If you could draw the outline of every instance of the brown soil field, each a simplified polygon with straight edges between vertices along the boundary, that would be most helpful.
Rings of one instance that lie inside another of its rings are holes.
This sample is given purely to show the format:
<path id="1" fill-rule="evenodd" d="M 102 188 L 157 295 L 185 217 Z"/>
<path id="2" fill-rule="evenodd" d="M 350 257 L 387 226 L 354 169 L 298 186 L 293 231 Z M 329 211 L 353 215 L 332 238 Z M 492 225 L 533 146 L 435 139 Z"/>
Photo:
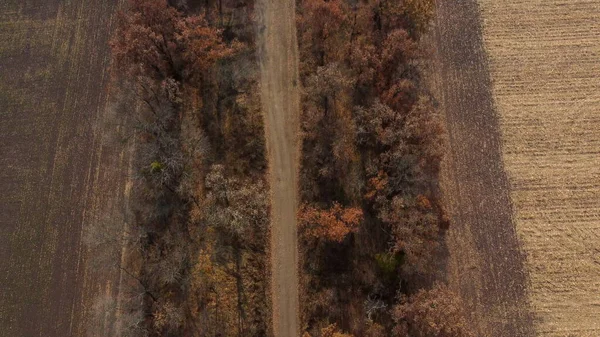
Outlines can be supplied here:
<path id="1" fill-rule="evenodd" d="M 99 275 L 86 268 L 84 252 L 81 241 L 82 226 L 99 216 L 119 212 L 123 203 L 128 158 L 123 151 L 105 146 L 99 126 L 105 114 L 108 97 L 106 87 L 108 79 L 107 67 L 109 62 L 107 41 L 118 1 L 94 0 L 56 1 L 25 1 L 9 0 L 0 2 L 0 135 L 0 241 L 0 336 L 83 336 L 85 317 L 89 310 L 88 300 L 100 291 L 115 291 L 112 280 L 118 280 L 117 275 Z"/>
<path id="2" fill-rule="evenodd" d="M 504 165 L 509 179 L 516 229 L 521 244 L 527 256 L 525 265 L 529 275 L 528 288 L 529 301 L 536 318 L 535 328 L 538 336 L 600 336 L 600 0 L 549 0 L 545 1 L 505 0 L 499 1 L 479 0 L 482 18 L 484 43 L 489 59 L 493 95 L 500 121 Z"/>
<path id="3" fill-rule="evenodd" d="M 258 5 L 261 72 L 261 94 L 263 110 L 265 115 L 265 122 L 269 168 L 269 176 L 271 195 L 271 295 L 273 315 L 273 335 L 291 337 L 299 335 L 299 313 L 297 227 L 296 219 L 298 198 L 299 139 L 299 119 L 298 60 L 295 19 L 295 0 L 280 1 L 262 0 Z"/>
<path id="4" fill-rule="evenodd" d="M 498 118 L 494 110 L 488 66 L 482 40 L 477 3 L 473 0 L 461 1 L 438 1 L 437 14 L 432 39 L 432 48 L 435 52 L 430 72 L 434 93 L 445 116 L 448 132 L 449 149 L 442 166 L 442 193 L 451 218 L 451 225 L 446 242 L 449 254 L 446 271 L 449 284 L 463 299 L 476 336 L 532 336 L 532 318 L 529 313 L 526 291 L 526 275 L 524 271 L 524 259 L 513 224 L 508 182 L 502 165 L 501 146 Z"/>

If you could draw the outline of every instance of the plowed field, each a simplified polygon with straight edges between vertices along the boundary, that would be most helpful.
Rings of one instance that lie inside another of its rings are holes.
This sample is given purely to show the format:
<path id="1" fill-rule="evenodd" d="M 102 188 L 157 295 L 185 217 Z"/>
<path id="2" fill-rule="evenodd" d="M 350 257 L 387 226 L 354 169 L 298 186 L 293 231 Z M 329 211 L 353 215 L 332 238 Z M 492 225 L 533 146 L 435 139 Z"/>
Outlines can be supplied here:
<path id="1" fill-rule="evenodd" d="M 116 275 L 96 275 L 85 267 L 85 256 L 81 241 L 82 226 L 97 216 L 119 211 L 124 203 L 123 196 L 126 178 L 127 158 L 124 153 L 104 145 L 98 126 L 103 117 L 108 99 L 107 95 L 108 37 L 118 0 L 32 1 L 9 0 L 0 2 L 0 128 L 0 309 L 0 336 L 46 336 L 50 337 L 83 336 L 86 311 L 90 308 L 87 299 L 99 292 L 114 289 L 106 280 L 117 279 Z"/>

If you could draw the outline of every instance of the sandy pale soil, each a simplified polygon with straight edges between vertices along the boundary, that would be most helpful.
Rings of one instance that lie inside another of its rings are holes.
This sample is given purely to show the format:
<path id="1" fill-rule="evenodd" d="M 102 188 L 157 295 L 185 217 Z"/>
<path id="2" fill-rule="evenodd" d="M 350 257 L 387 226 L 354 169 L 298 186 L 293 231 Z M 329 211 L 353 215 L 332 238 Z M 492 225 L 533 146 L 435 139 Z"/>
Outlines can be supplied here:
<path id="1" fill-rule="evenodd" d="M 460 1 L 439 1 L 435 29 L 433 35 L 433 47 L 436 52 L 432 70 L 435 94 L 445 115 L 448 129 L 449 150 L 443 163 L 442 174 L 443 193 L 452 219 L 446 243 L 450 254 L 447 269 L 449 284 L 460 293 L 465 302 L 476 336 L 532 336 L 532 318 L 530 314 L 526 294 L 526 274 L 524 268 L 524 259 L 513 224 L 508 182 L 502 165 L 501 140 L 497 116 L 494 110 L 488 66 L 482 44 L 478 7 L 474 0 Z"/>
<path id="2" fill-rule="evenodd" d="M 101 136 L 97 127 L 105 112 L 108 57 L 107 41 L 117 1 L 99 0 L 51 1 L 27 1 L 7 0 L 0 3 L 0 138 L 0 336 L 43 336 L 52 337 L 83 336 L 85 319 L 89 306 L 87 300 L 100 291 L 111 291 L 116 288 L 109 281 L 116 275 L 98 275 L 86 269 L 81 240 L 82 226 L 100 214 L 111 214 L 122 204 L 125 176 L 119 168 L 126 167 L 127 159 L 124 155 L 102 145 Z"/>
<path id="3" fill-rule="evenodd" d="M 298 59 L 295 20 L 295 0 L 261 0 L 257 10 L 259 15 L 259 33 L 261 41 L 260 55 L 261 61 L 261 88 L 262 102 L 265 118 L 271 194 L 271 212 L 272 216 L 271 239 L 271 283 L 273 318 L 273 336 L 291 337 L 299 335 L 298 292 L 298 272 L 297 233 L 296 214 L 297 210 L 298 142 L 299 99 L 298 84 Z"/>
<path id="4" fill-rule="evenodd" d="M 483 33 L 485 45 L 489 57 L 494 99 L 498 111 L 503 138 L 503 156 L 510 183 L 515 222 L 518 236 L 527 255 L 526 266 L 529 272 L 529 297 L 536 320 L 536 328 L 538 336 L 600 336 L 600 1 L 596 0 L 479 0 L 484 26 Z"/>

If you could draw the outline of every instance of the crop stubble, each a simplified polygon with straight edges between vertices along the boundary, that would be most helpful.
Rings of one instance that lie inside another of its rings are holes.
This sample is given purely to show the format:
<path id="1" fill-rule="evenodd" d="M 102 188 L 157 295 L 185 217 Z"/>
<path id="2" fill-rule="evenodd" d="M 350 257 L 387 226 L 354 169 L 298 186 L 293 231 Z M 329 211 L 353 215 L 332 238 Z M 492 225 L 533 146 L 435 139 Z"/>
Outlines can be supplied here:
<path id="1" fill-rule="evenodd" d="M 502 130 L 504 164 L 509 178 L 515 223 L 519 239 L 527 255 L 526 266 L 529 276 L 529 299 L 536 318 L 536 332 L 542 336 L 600 336 L 600 0 L 552 0 L 540 1 L 518 0 L 479 0 L 484 24 L 484 43 L 489 56 L 494 98 Z"/>

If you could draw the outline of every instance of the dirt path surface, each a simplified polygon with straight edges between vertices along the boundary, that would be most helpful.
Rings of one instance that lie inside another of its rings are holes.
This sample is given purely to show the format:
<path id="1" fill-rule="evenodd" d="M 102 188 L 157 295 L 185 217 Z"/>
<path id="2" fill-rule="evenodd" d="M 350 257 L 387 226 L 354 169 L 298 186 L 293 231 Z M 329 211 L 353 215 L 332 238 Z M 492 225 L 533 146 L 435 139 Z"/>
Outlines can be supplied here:
<path id="1" fill-rule="evenodd" d="M 516 229 L 527 258 L 525 263 L 529 277 L 528 291 L 530 303 L 536 318 L 536 332 L 538 336 L 557 336 L 600 337 L 600 0 L 478 0 L 484 21 L 483 34 L 493 86 L 493 94 L 503 136 L 503 157 L 510 184 Z"/>
<path id="2" fill-rule="evenodd" d="M 51 1 L 28 1 L 9 0 L 0 2 L 0 134 L 0 277 L 0 336 L 41 336 L 54 337 L 83 336 L 85 319 L 89 306 L 87 300 L 100 291 L 115 291 L 110 281 L 117 275 L 99 275 L 87 269 L 81 242 L 82 226 L 100 214 L 109 214 L 123 204 L 124 174 L 118 169 L 127 166 L 127 157 L 103 145 L 98 125 L 105 111 L 108 56 L 107 40 L 118 1 L 97 0 Z"/>
<path id="3" fill-rule="evenodd" d="M 271 194 L 271 264 L 271 289 L 273 318 L 273 335 L 279 337 L 293 337 L 299 334 L 298 272 L 297 231 L 296 216 L 298 199 L 297 194 L 298 160 L 299 98 L 298 85 L 298 57 L 295 20 L 295 0 L 261 0 L 258 7 L 259 16 L 261 72 L 261 88 L 262 102 L 265 119 Z"/>
<path id="4" fill-rule="evenodd" d="M 502 164 L 501 139 L 497 116 L 494 109 L 488 65 L 482 43 L 478 6 L 475 0 L 460 1 L 438 1 L 434 48 L 437 54 L 434 69 L 434 87 L 447 123 L 450 150 L 443 164 L 442 181 L 444 198 L 449 207 L 452 223 L 447 240 L 450 257 L 448 264 L 448 280 L 451 286 L 461 294 L 467 306 L 477 336 L 513 336 L 517 337 L 533 336 L 532 323 L 526 296 L 526 275 L 524 271 L 524 256 L 520 248 L 513 223 L 508 181 Z"/>

